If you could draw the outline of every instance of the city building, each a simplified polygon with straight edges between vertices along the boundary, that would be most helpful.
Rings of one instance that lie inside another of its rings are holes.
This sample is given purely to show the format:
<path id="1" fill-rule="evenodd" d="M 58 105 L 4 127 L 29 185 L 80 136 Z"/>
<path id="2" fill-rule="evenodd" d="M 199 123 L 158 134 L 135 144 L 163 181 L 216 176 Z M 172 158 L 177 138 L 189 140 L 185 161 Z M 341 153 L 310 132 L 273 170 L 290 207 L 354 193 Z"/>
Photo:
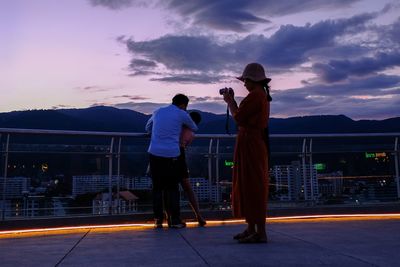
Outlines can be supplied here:
<path id="1" fill-rule="evenodd" d="M 72 191 L 72 196 L 75 197 L 82 194 L 89 193 L 94 193 L 103 191 L 109 188 L 109 175 L 85 175 L 83 176 L 73 176 Z M 125 184 L 125 179 L 123 175 L 118 176 L 113 174 L 111 181 L 111 186 L 115 188 L 118 184 L 118 178 L 119 180 L 119 185 L 121 186 Z"/>
<path id="2" fill-rule="evenodd" d="M 217 190 L 217 186 L 215 185 L 210 184 L 209 180 L 205 178 L 201 177 L 197 177 L 195 178 L 189 178 L 189 180 L 192 186 L 193 190 L 193 191 L 196 195 L 200 203 L 201 202 L 210 201 L 214 202 L 218 202 L 221 198 L 221 192 Z M 181 194 L 181 200 L 184 200 L 186 197 L 182 189 L 183 188 L 180 188 Z"/>
<path id="3" fill-rule="evenodd" d="M 275 165 L 272 171 L 274 176 L 276 180 L 276 186 L 277 194 L 280 200 L 287 201 L 310 200 L 314 200 L 318 199 L 319 194 L 318 187 L 317 175 L 317 171 L 313 165 L 307 165 L 303 166 L 299 161 L 294 161 L 289 165 Z"/>
<path id="4" fill-rule="evenodd" d="M 109 175 L 86 175 L 84 176 L 73 176 L 72 192 L 72 196 L 75 197 L 82 194 L 89 193 L 94 193 L 103 191 L 109 188 Z M 146 176 L 140 177 L 126 177 L 120 174 L 119 179 L 119 186 L 121 189 L 134 190 L 152 190 L 152 182 L 151 177 Z M 117 182 L 118 176 L 114 175 L 112 178 L 112 186 L 113 188 L 117 187 Z"/>
<path id="5" fill-rule="evenodd" d="M 110 214 L 110 207 L 111 207 L 113 214 L 120 213 L 129 213 L 136 212 L 138 207 L 137 201 L 139 198 L 135 195 L 129 191 L 122 191 L 118 193 L 120 194 L 114 193 L 112 196 L 112 202 L 110 206 L 109 194 L 107 193 L 100 193 L 96 195 L 92 202 L 92 214 Z"/>
<path id="6" fill-rule="evenodd" d="M 151 177 L 145 176 L 141 177 L 130 177 L 125 179 L 125 188 L 131 190 L 151 190 L 152 188 L 152 181 Z"/>

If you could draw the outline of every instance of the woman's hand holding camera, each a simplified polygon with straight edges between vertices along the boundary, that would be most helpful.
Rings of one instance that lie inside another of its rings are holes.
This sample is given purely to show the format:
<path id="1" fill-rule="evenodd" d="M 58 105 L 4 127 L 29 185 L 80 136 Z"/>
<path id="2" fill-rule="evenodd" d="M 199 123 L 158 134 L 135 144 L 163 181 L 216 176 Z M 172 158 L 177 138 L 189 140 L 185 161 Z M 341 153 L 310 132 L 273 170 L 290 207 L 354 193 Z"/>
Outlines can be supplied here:
<path id="1" fill-rule="evenodd" d="M 229 105 L 230 105 L 235 102 L 234 97 L 233 95 L 228 93 L 224 93 L 223 96 L 224 101 Z"/>
<path id="2" fill-rule="evenodd" d="M 232 88 L 224 88 L 220 89 L 220 93 L 223 97 L 224 101 L 229 105 L 235 102 L 234 97 L 234 92 Z"/>

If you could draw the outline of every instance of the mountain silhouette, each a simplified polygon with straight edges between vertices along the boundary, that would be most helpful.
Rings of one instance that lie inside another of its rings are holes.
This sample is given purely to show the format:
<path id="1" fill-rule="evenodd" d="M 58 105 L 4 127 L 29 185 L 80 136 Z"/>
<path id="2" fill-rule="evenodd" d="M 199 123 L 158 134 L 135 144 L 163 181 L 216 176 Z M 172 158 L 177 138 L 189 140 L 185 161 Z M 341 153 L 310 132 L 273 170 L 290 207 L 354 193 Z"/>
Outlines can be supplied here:
<path id="1" fill-rule="evenodd" d="M 55 130 L 101 131 L 114 132 L 134 132 L 143 133 L 146 122 L 151 116 L 131 110 L 100 106 L 81 109 L 36 110 L 19 111 L 0 113 L 0 128 L 44 129 Z M 271 118 L 269 123 L 270 133 L 275 134 L 305 134 L 328 133 L 369 133 L 400 132 L 400 117 L 393 118 L 382 120 L 353 120 L 343 115 L 320 115 L 316 116 L 309 116 L 286 118 Z M 226 133 L 226 115 L 199 111 L 202 116 L 202 122 L 200 123 L 198 133 L 219 134 Z M 236 132 L 236 126 L 234 121 L 230 117 L 229 122 L 229 130 L 232 134 Z"/>

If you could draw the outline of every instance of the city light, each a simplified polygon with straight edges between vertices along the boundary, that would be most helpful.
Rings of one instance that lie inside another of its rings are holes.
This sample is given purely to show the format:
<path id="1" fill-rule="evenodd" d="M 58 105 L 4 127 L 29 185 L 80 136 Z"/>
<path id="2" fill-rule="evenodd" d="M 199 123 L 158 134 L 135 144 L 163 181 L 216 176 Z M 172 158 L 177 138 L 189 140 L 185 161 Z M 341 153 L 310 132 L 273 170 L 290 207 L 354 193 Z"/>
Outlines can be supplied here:
<path id="1" fill-rule="evenodd" d="M 317 171 L 322 171 L 326 169 L 326 164 L 322 163 L 318 163 L 314 164 L 314 166 Z"/>
<path id="2" fill-rule="evenodd" d="M 371 153 L 365 152 L 365 158 L 385 158 L 387 156 L 385 152 L 381 152 Z"/>
<path id="3" fill-rule="evenodd" d="M 233 167 L 234 166 L 234 162 L 232 161 L 225 160 L 224 163 L 225 166 L 228 167 Z"/>

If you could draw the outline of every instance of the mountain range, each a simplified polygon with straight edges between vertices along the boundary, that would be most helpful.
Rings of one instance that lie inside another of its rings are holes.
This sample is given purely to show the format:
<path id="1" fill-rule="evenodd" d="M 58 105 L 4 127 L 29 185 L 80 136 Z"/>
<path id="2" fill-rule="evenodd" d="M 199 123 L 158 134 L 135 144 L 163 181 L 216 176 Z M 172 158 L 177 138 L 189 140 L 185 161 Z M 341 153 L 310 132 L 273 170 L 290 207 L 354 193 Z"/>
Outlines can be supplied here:
<path id="1" fill-rule="evenodd" d="M 151 116 L 136 111 L 103 106 L 97 106 L 83 109 L 32 110 L 0 113 L 0 128 L 46 129 L 55 130 L 103 131 L 112 132 L 136 132 L 140 133 L 144 132 L 145 123 Z M 316 116 L 308 116 L 285 118 L 270 118 L 270 133 L 275 134 L 299 134 L 334 133 L 369 133 L 400 132 L 400 117 L 391 118 L 383 120 L 354 120 L 343 115 L 320 115 Z M 200 123 L 198 133 L 219 134 L 226 133 L 226 114 L 216 114 L 198 111 L 202 114 L 202 122 Z M 231 117 L 229 123 L 231 134 L 237 130 L 234 122 Z"/>

